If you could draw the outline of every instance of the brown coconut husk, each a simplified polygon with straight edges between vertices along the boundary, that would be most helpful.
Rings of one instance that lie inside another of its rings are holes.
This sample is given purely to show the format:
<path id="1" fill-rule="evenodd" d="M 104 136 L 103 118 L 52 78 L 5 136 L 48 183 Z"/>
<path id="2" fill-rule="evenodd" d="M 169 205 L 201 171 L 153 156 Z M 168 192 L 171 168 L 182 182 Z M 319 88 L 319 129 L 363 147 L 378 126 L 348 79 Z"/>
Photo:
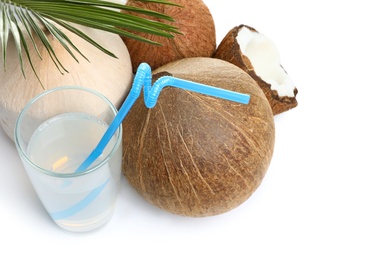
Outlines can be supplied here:
<path id="1" fill-rule="evenodd" d="M 187 58 L 167 64 L 153 72 L 155 79 L 163 75 L 168 75 L 250 95 L 250 101 L 248 105 L 237 103 L 171 87 L 163 88 L 156 106 L 151 109 L 146 108 L 142 97 L 137 101 L 123 123 L 123 171 L 129 182 L 144 199 L 162 209 L 175 214 L 194 217 L 205 217 L 224 213 L 239 206 L 255 192 L 265 175 L 272 158 L 275 136 L 274 124 L 272 111 L 264 94 L 250 76 L 236 66 L 223 60 L 210 58 Z"/>
<path id="2" fill-rule="evenodd" d="M 216 34 L 214 21 L 209 9 L 202 0 L 172 0 L 172 2 L 181 6 L 176 6 L 130 0 L 126 4 L 136 7 L 144 8 L 171 16 L 176 21 L 172 22 L 164 20 L 150 17 L 127 11 L 123 12 L 133 14 L 133 15 L 172 25 L 178 28 L 181 34 L 175 34 L 173 39 L 135 31 L 130 32 L 161 44 L 162 46 L 150 44 L 128 38 L 123 38 L 125 43 L 132 58 L 132 62 L 134 73 L 142 62 L 148 63 L 152 69 L 156 69 L 167 63 L 184 58 L 195 57 L 211 57 L 216 48 Z"/>

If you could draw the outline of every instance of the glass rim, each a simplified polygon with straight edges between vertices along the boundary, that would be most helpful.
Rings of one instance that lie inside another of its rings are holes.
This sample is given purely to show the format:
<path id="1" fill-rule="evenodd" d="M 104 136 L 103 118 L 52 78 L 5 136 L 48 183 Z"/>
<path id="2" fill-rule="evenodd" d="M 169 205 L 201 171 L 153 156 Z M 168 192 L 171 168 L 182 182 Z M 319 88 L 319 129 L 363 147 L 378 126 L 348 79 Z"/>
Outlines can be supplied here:
<path id="1" fill-rule="evenodd" d="M 114 114 L 114 118 L 118 112 L 118 111 L 111 101 L 101 93 L 95 90 L 89 88 L 76 86 L 60 86 L 42 92 L 34 97 L 26 104 L 18 115 L 16 123 L 14 132 L 14 136 L 16 147 L 19 153 L 23 158 L 27 162 L 33 167 L 40 172 L 44 174 L 52 177 L 65 178 L 69 178 L 81 176 L 94 172 L 100 168 L 110 160 L 118 149 L 120 145 L 122 138 L 122 123 L 117 130 L 118 134 L 115 143 L 115 144 L 107 156 L 100 162 L 96 165 L 84 171 L 71 173 L 63 173 L 53 172 L 43 168 L 31 161 L 29 157 L 21 146 L 19 137 L 20 133 L 20 122 L 22 117 L 31 106 L 32 105 L 41 98 L 53 92 L 64 90 L 78 90 L 90 93 L 102 99 L 108 106 Z"/>

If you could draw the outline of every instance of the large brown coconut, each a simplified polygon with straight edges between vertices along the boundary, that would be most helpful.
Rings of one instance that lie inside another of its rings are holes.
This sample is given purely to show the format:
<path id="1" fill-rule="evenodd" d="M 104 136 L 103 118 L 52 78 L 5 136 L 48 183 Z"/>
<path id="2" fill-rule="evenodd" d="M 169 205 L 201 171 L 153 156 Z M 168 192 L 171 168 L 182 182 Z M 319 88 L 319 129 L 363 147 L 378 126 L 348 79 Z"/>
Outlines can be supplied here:
<path id="1" fill-rule="evenodd" d="M 142 98 L 137 101 L 123 123 L 123 146 L 124 150 L 123 165 L 124 175 L 143 198 L 160 208 L 173 213 L 186 216 L 202 217 L 220 214 L 229 211 L 246 201 L 259 186 L 270 164 L 274 146 L 274 124 L 272 111 L 265 96 L 254 80 L 242 70 L 228 62 L 217 59 L 216 58 L 189 58 L 170 63 L 154 71 L 154 80 L 163 75 L 168 75 L 238 92 L 249 94 L 251 99 L 248 105 L 241 104 L 171 87 L 163 88 L 155 108 L 147 109 Z"/>
<path id="2" fill-rule="evenodd" d="M 249 74 L 258 84 L 265 94 L 272 108 L 274 115 L 287 111 L 297 106 L 297 101 L 296 96 L 298 91 L 291 79 L 280 63 L 280 59 L 278 50 L 275 44 L 268 38 L 252 27 L 245 25 L 241 25 L 235 27 L 228 32 L 219 45 L 213 57 L 225 60 L 241 68 Z"/>
<path id="3" fill-rule="evenodd" d="M 154 69 L 173 61 L 189 57 L 211 57 L 216 48 L 216 36 L 214 20 L 208 8 L 202 0 L 172 0 L 171 2 L 181 6 L 176 6 L 144 2 L 140 1 L 128 0 L 126 4 L 136 7 L 144 8 L 162 13 L 173 17 L 175 21 L 171 22 L 138 14 L 139 13 L 131 13 L 134 15 L 173 25 L 179 29 L 182 34 L 176 34 L 174 38 L 169 38 L 133 31 L 132 33 L 162 44 L 162 46 L 149 44 L 144 42 L 138 41 L 128 38 L 123 39 L 127 47 L 130 54 L 134 72 L 135 72 L 141 62 L 146 62 Z"/>

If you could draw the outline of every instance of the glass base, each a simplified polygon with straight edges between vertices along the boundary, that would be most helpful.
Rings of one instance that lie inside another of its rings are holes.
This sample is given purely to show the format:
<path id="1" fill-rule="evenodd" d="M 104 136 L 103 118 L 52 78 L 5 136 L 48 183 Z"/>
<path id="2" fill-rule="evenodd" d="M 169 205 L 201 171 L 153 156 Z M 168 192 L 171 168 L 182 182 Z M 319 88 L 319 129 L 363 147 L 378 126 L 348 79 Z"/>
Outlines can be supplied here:
<path id="1" fill-rule="evenodd" d="M 59 220 L 55 221 L 56 224 L 63 229 L 74 233 L 78 233 L 89 232 L 97 229 L 105 225 L 112 217 L 114 211 L 114 207 L 112 207 L 104 213 L 98 216 L 91 219 L 81 220 L 67 220 L 69 219 Z"/>

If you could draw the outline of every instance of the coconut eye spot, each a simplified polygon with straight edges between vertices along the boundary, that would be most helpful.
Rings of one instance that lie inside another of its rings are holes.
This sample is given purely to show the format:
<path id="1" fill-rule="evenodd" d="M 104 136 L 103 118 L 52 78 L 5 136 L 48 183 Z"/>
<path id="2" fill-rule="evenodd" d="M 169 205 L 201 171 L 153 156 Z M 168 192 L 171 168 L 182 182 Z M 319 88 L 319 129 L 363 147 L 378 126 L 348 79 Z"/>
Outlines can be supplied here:
<path id="1" fill-rule="evenodd" d="M 251 62 L 256 74 L 264 81 L 271 85 L 271 89 L 276 91 L 280 97 L 294 97 L 295 86 L 291 79 L 281 66 L 280 63 L 280 57 L 279 52 L 275 44 L 268 38 L 262 34 L 256 31 L 253 31 L 246 27 L 242 27 L 238 33 L 236 40 L 240 47 L 242 54 L 248 57 Z"/>

